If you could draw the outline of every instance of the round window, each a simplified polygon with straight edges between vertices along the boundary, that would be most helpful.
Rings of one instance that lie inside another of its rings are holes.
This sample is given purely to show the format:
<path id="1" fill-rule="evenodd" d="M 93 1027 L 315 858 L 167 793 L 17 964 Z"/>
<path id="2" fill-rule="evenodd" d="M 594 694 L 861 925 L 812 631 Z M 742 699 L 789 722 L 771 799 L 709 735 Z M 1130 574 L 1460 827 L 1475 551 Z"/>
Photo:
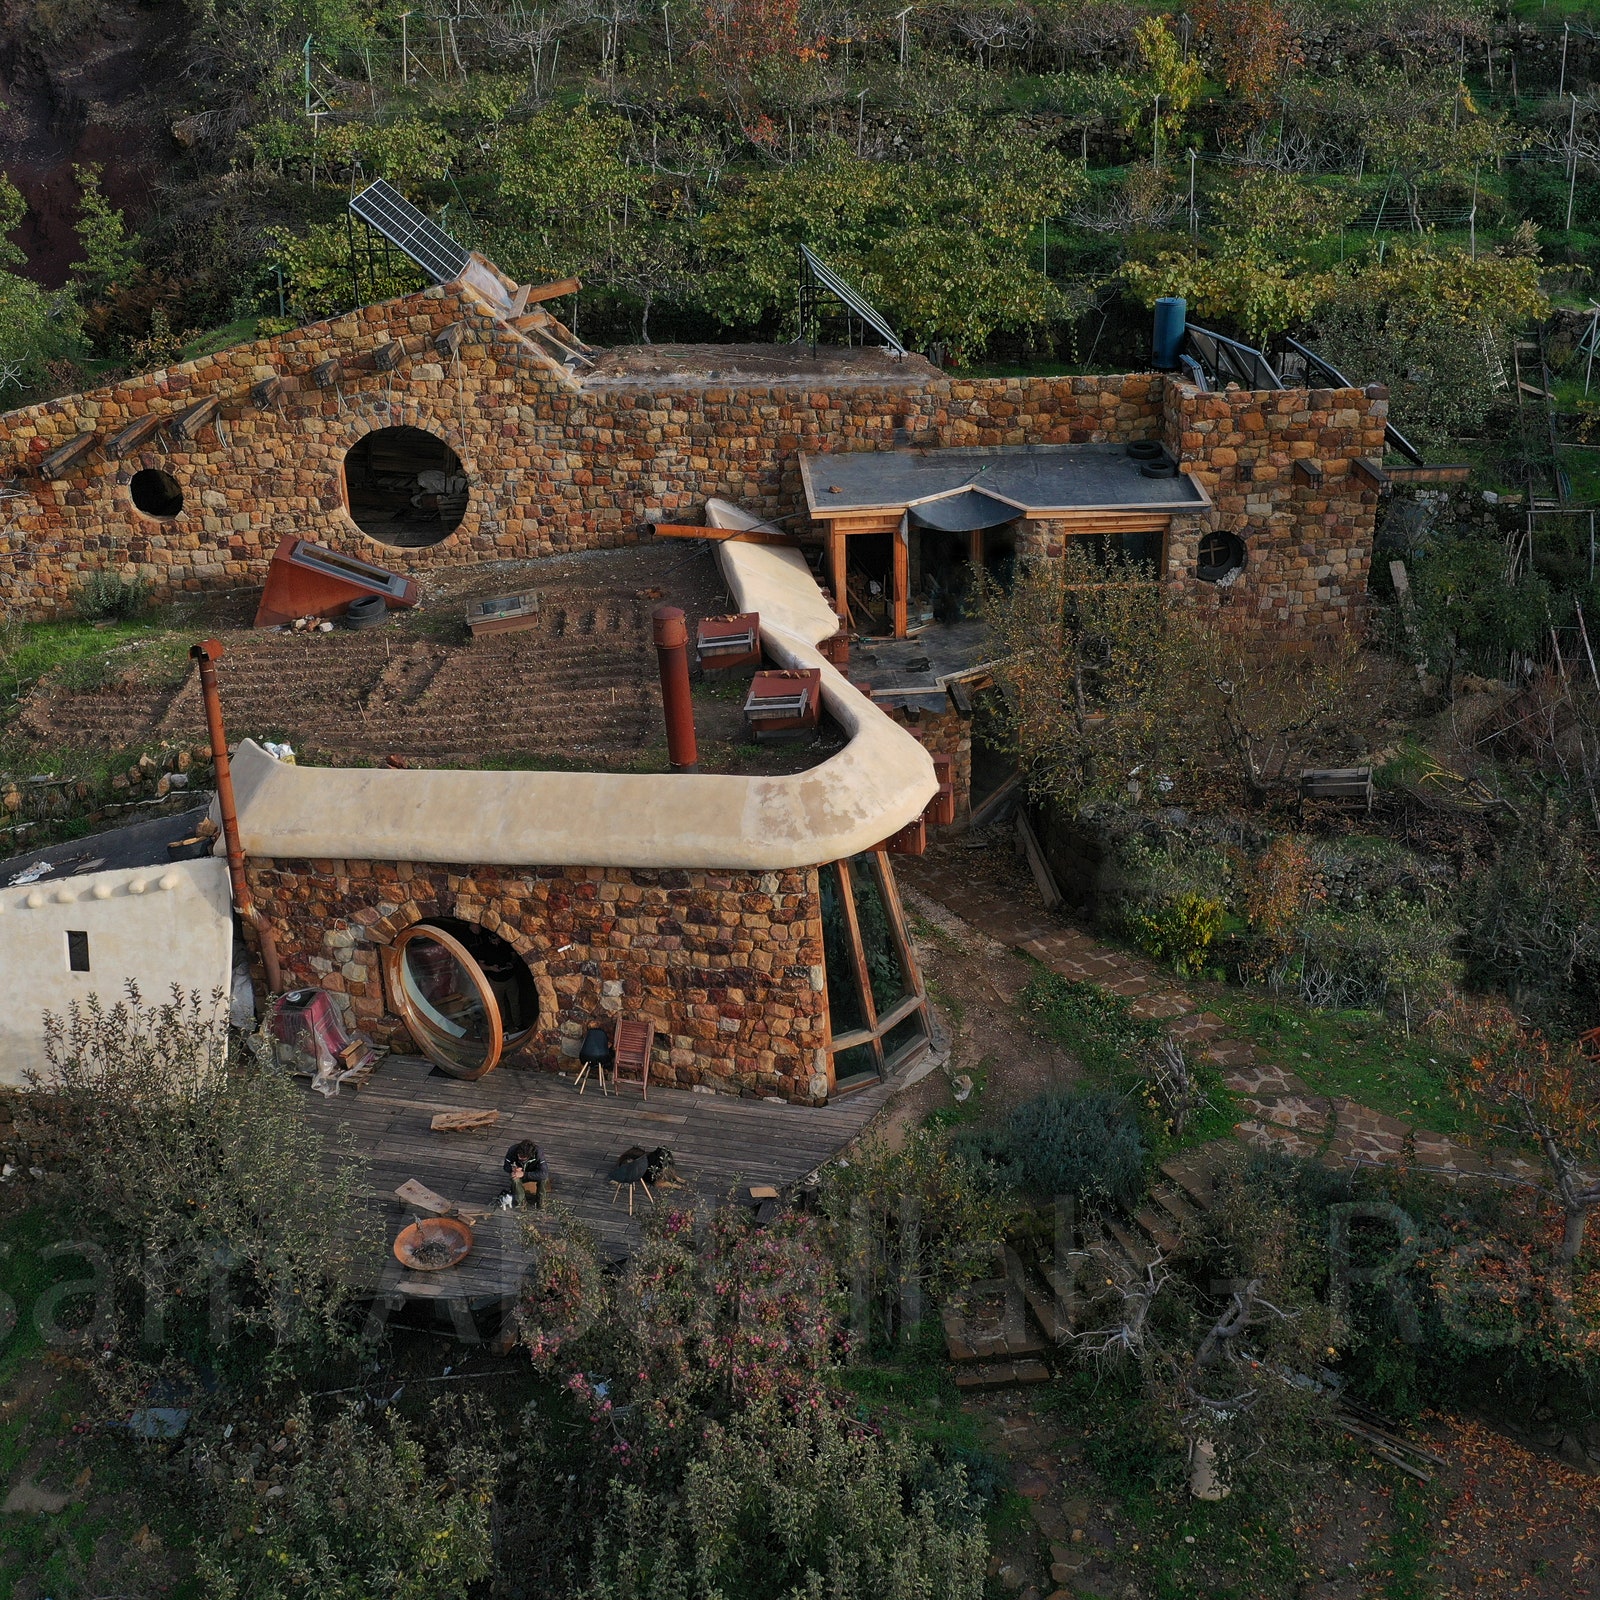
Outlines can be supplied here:
<path id="1" fill-rule="evenodd" d="M 468 504 L 468 483 L 460 460 L 445 441 L 419 428 L 399 426 L 376 430 L 363 436 L 347 451 L 344 462 L 345 502 L 352 518 L 365 533 L 384 544 L 401 547 L 427 547 L 443 541 L 460 525 Z"/>
<path id="2" fill-rule="evenodd" d="M 1246 549 L 1242 540 L 1235 534 L 1221 530 L 1211 530 L 1202 535 L 1199 545 L 1197 575 L 1202 581 L 1219 582 L 1242 570 L 1246 560 Z"/>
<path id="3" fill-rule="evenodd" d="M 181 513 L 184 502 L 182 490 L 175 478 L 164 470 L 145 468 L 133 474 L 129 487 L 133 504 L 140 512 L 153 517 L 166 519 L 173 518 Z"/>
<path id="4" fill-rule="evenodd" d="M 515 1049 L 531 1032 L 538 1017 L 538 992 L 524 960 L 506 940 L 476 925 L 450 917 L 407 928 L 394 943 L 390 968 L 392 1000 L 421 1050 L 445 1071 L 454 1076 L 474 1080 L 493 1069 L 507 1047 Z"/>

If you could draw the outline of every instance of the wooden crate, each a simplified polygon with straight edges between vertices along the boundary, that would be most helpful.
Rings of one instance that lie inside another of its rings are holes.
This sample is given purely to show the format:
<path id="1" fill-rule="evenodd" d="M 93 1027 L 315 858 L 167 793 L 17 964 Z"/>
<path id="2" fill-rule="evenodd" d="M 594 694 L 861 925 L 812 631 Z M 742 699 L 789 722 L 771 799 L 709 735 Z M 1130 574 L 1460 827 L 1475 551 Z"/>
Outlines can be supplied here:
<path id="1" fill-rule="evenodd" d="M 1307 769 L 1300 774 L 1299 797 L 1302 803 L 1307 799 L 1347 804 L 1361 804 L 1370 812 L 1375 795 L 1372 767 L 1365 766 L 1343 769 Z"/>

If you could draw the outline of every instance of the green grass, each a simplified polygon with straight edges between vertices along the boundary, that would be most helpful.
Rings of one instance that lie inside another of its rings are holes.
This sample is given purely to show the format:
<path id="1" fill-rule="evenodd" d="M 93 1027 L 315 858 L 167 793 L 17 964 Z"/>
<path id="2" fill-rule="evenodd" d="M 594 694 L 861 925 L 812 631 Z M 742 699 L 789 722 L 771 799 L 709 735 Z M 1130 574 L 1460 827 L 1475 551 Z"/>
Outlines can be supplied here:
<path id="1" fill-rule="evenodd" d="M 1375 1013 L 1314 1011 L 1286 1001 L 1246 996 L 1219 995 L 1211 1007 L 1232 1029 L 1252 1039 L 1274 1063 L 1296 1074 L 1320 1095 L 1341 1095 L 1407 1122 L 1457 1138 L 1476 1132 L 1476 1121 L 1457 1106 L 1451 1094 L 1451 1060 L 1437 1045 L 1418 1035 L 1407 1039 L 1403 1026 Z"/>
<path id="2" fill-rule="evenodd" d="M 114 649 L 138 641 L 154 641 L 168 631 L 162 622 L 117 621 L 98 626 L 90 622 L 75 620 L 0 626 L 0 689 L 10 698 L 18 695 L 47 674 L 64 669 L 102 682 L 105 664 L 120 659 L 109 655 Z"/>
<path id="3" fill-rule="evenodd" d="M 1435 1591 L 1428 1577 L 1429 1558 L 1433 1547 L 1432 1527 L 1434 1512 L 1428 1487 L 1407 1476 L 1397 1478 L 1390 1502 L 1389 1569 L 1385 1577 L 1383 1592 L 1387 1600 L 1427 1600 Z"/>
<path id="4" fill-rule="evenodd" d="M 233 346 L 253 340 L 257 336 L 258 324 L 262 319 L 252 316 L 236 320 L 224 326 L 202 334 L 181 348 L 176 359 L 180 362 L 218 353 Z"/>

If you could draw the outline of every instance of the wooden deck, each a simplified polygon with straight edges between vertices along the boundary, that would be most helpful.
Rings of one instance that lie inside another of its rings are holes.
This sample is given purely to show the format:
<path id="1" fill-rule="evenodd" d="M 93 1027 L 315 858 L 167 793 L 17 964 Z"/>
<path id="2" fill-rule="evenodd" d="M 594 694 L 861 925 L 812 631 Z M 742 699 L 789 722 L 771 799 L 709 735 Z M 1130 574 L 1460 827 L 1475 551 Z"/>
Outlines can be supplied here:
<path id="1" fill-rule="evenodd" d="M 408 1299 L 445 1303 L 463 1333 L 465 1314 L 514 1299 L 530 1257 L 522 1238 L 521 1213 L 497 1211 L 474 1226 L 475 1249 L 458 1268 L 422 1274 L 402 1269 L 392 1254 L 393 1238 L 417 1214 L 393 1197 L 395 1188 L 412 1177 L 452 1202 L 475 1207 L 495 1207 L 509 1183 L 501 1167 L 506 1147 L 522 1138 L 535 1139 L 550 1167 L 554 1197 L 597 1234 L 608 1257 L 624 1258 L 639 1242 L 639 1218 L 629 1218 L 625 1191 L 614 1201 L 606 1173 L 625 1148 L 666 1146 L 675 1153 L 678 1184 L 655 1190 L 660 1204 L 715 1205 L 738 1183 L 795 1184 L 863 1131 L 898 1085 L 896 1079 L 870 1086 L 825 1107 L 799 1106 L 653 1087 L 646 1102 L 636 1082 L 604 1096 L 591 1084 L 580 1096 L 569 1077 L 506 1066 L 473 1083 L 439 1074 L 421 1057 L 388 1057 L 363 1089 L 327 1099 L 306 1089 L 307 1117 L 330 1132 L 350 1135 L 366 1163 L 369 1199 L 385 1221 L 384 1259 L 374 1263 L 363 1291 L 395 1308 Z M 428 1125 L 437 1111 L 492 1108 L 501 1112 L 496 1128 L 474 1133 L 433 1133 Z M 636 1192 L 636 1213 L 649 1208 L 642 1189 Z"/>

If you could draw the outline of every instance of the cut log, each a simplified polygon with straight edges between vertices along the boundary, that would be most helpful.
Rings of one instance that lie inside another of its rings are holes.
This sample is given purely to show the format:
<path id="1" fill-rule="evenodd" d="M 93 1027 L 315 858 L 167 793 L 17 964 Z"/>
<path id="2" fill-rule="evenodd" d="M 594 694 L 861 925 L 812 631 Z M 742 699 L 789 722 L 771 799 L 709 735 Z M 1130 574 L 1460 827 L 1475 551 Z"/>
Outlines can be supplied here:
<path id="1" fill-rule="evenodd" d="M 38 471 L 40 477 L 48 481 L 53 481 L 64 476 L 85 457 L 96 441 L 97 435 L 92 431 L 84 431 L 45 455 L 39 462 Z"/>
<path id="2" fill-rule="evenodd" d="M 499 1111 L 494 1109 L 439 1112 L 433 1115 L 430 1124 L 431 1132 L 472 1132 L 496 1127 L 499 1120 Z"/>
<path id="3" fill-rule="evenodd" d="M 140 418 L 129 424 L 110 439 L 104 447 L 107 458 L 120 460 L 145 443 L 167 419 L 158 412 Z"/>

